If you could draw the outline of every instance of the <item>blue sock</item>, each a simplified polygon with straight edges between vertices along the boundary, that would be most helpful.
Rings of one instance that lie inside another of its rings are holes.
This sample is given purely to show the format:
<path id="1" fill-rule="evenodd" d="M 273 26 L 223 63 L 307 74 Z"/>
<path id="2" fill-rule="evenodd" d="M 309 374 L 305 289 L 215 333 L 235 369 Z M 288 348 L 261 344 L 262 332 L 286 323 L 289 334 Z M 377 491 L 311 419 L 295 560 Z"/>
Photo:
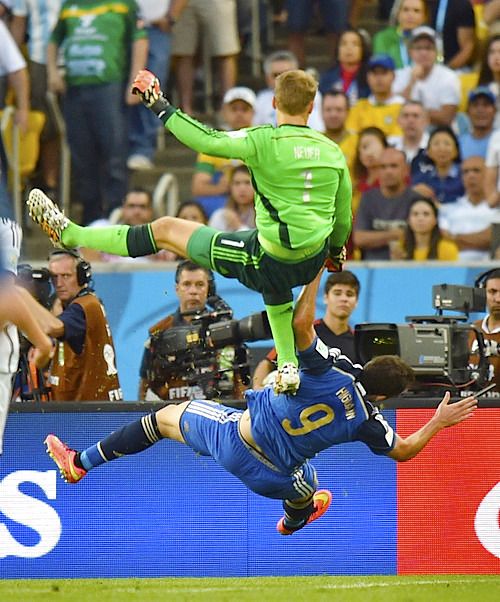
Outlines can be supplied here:
<path id="1" fill-rule="evenodd" d="M 309 517 L 314 511 L 314 506 L 313 499 L 312 496 L 305 506 L 298 507 L 289 500 L 283 500 L 283 508 L 285 512 L 284 526 L 292 530 L 298 530 L 305 526 Z"/>
<path id="2" fill-rule="evenodd" d="M 124 455 L 129 455 L 141 452 L 150 447 L 161 439 L 162 437 L 158 429 L 155 412 L 143 417 L 136 421 L 126 425 L 112 433 L 102 440 L 80 453 L 78 459 L 84 469 L 88 471 L 104 463 L 118 458 Z"/>

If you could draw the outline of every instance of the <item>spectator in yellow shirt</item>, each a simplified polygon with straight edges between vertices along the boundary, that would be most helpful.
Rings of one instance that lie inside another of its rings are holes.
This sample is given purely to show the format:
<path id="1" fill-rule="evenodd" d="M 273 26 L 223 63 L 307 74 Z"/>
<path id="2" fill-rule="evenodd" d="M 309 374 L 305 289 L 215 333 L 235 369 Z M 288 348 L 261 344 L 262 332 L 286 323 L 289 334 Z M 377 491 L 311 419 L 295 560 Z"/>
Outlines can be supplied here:
<path id="1" fill-rule="evenodd" d="M 371 57 L 368 63 L 367 72 L 367 81 L 371 92 L 368 98 L 358 100 L 356 104 L 351 107 L 347 121 L 347 128 L 358 133 L 366 127 L 377 127 L 383 131 L 386 136 L 398 136 L 402 134 L 398 119 L 400 111 L 405 101 L 403 97 L 392 93 L 392 87 L 395 77 L 395 62 L 389 55 L 379 54 Z"/>
<path id="2" fill-rule="evenodd" d="M 407 224 L 401 241 L 395 241 L 391 248 L 391 259 L 405 259 L 419 261 L 431 260 L 456 261 L 459 253 L 457 245 L 453 241 L 443 237 L 438 224 L 438 209 L 433 201 L 424 197 L 419 197 L 411 203 L 407 220 Z"/>

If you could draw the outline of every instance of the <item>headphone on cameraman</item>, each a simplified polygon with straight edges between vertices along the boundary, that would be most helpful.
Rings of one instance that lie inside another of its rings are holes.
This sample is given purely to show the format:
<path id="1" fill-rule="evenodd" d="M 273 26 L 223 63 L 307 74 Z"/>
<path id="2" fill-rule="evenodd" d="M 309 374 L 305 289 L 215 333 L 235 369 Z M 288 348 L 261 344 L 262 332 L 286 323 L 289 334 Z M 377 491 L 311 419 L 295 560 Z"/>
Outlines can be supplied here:
<path id="1" fill-rule="evenodd" d="M 76 259 L 76 270 L 77 282 L 79 286 L 84 286 L 89 285 L 92 279 L 92 269 L 90 263 L 85 260 L 75 249 L 55 249 L 49 254 L 48 259 L 49 263 L 53 258 L 66 255 Z"/>
<path id="2" fill-rule="evenodd" d="M 485 288 L 487 280 L 492 277 L 496 277 L 500 278 L 500 267 L 496 267 L 482 273 L 478 276 L 474 282 L 474 288 Z M 495 272 L 498 272 L 498 274 L 494 275 Z"/>
<path id="3" fill-rule="evenodd" d="M 177 285 L 180 280 L 180 276 L 181 272 L 185 270 L 190 271 L 194 271 L 200 269 L 204 271 L 207 275 L 208 279 L 208 298 L 217 295 L 215 281 L 213 272 L 209 269 L 199 265 L 194 262 L 190 260 L 182 260 L 178 265 L 176 269 L 175 276 L 175 281 Z"/>

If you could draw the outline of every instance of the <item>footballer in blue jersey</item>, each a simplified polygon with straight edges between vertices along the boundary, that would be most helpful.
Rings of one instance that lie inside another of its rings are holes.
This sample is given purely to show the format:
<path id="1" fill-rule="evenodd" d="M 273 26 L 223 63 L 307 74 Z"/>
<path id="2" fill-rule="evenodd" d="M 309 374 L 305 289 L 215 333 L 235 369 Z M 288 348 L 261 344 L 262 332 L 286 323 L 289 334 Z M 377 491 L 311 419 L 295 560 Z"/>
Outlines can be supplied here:
<path id="1" fill-rule="evenodd" d="M 376 408 L 376 402 L 402 392 L 412 381 L 413 373 L 410 367 L 397 356 L 382 356 L 374 358 L 364 368 L 353 364 L 337 350 L 331 350 L 317 337 L 313 327 L 316 300 L 321 273 L 312 282 L 305 286 L 297 302 L 294 314 L 294 331 L 301 369 L 301 383 L 296 395 L 274 394 L 272 387 L 246 392 L 247 410 L 234 409 L 209 400 L 195 400 L 165 407 L 119 429 L 81 453 L 71 449 L 54 435 L 46 437 L 47 451 L 58 466 L 64 479 L 72 484 L 80 481 L 89 470 L 121 456 L 141 452 L 165 437 L 187 444 L 197 453 L 211 457 L 255 492 L 266 497 L 283 500 L 284 515 L 277 523 L 277 531 L 283 535 L 290 535 L 324 514 L 333 498 L 328 490 L 319 490 L 316 472 L 309 460 L 326 448 L 351 441 L 362 441 L 376 454 L 385 454 L 400 462 L 412 458 L 442 429 L 462 421 L 470 416 L 477 403 L 473 396 L 449 405 L 450 394 L 446 393 L 433 418 L 417 432 L 404 439 L 396 434 Z"/>

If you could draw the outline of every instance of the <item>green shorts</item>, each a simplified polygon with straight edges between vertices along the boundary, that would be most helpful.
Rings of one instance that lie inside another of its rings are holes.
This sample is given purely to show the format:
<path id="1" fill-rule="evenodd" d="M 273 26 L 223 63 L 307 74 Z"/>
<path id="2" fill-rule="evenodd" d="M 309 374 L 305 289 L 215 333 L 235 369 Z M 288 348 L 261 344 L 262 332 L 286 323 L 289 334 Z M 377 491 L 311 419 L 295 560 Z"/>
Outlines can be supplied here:
<path id="1" fill-rule="evenodd" d="M 191 260 L 228 278 L 236 278 L 247 287 L 261 293 L 267 305 L 279 305 L 293 300 L 292 288 L 311 282 L 320 270 L 327 255 L 327 241 L 316 255 L 294 263 L 288 263 L 272 257 L 264 251 L 257 237 L 257 230 L 252 230 L 233 232 L 225 232 L 206 226 L 198 229 L 191 235 L 187 247 L 188 255 Z"/>

